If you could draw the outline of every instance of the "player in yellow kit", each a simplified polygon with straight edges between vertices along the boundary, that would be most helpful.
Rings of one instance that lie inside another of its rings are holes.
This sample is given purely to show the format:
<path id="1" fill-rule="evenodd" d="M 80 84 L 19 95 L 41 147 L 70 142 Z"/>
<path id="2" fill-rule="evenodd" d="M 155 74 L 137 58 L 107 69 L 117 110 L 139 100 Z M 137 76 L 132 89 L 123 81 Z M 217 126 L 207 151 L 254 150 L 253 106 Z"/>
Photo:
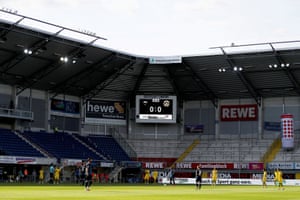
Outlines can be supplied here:
<path id="1" fill-rule="evenodd" d="M 264 167 L 262 179 L 262 184 L 263 188 L 266 187 L 267 187 L 266 180 L 267 182 L 267 171 Z"/>
<path id="2" fill-rule="evenodd" d="M 283 185 L 283 174 L 281 170 L 279 168 L 277 171 L 277 177 L 278 185 L 279 189 L 278 187 L 279 191 L 280 189 L 284 190 Z"/>
<path id="3" fill-rule="evenodd" d="M 274 171 L 274 185 L 277 186 L 278 180 L 278 171 L 277 167 Z"/>
<path id="4" fill-rule="evenodd" d="M 42 184 L 44 183 L 44 171 L 42 167 L 39 171 L 39 183 Z"/>
<path id="5" fill-rule="evenodd" d="M 144 175 L 144 183 L 149 184 L 150 180 L 150 170 L 146 169 Z"/>
<path id="6" fill-rule="evenodd" d="M 157 183 L 158 175 L 158 170 L 157 172 L 156 170 L 152 172 L 153 183 Z"/>
<path id="7" fill-rule="evenodd" d="M 60 168 L 58 166 L 55 168 L 54 175 L 54 184 L 58 184 L 59 183 L 60 175 Z"/>
<path id="8" fill-rule="evenodd" d="M 218 176 L 218 172 L 216 168 L 213 168 L 211 176 L 212 184 L 212 186 L 216 186 L 216 184 Z"/>
<path id="9" fill-rule="evenodd" d="M 54 184 L 59 184 L 60 182 L 60 174 L 63 167 L 60 167 L 56 166 L 54 173 Z"/>

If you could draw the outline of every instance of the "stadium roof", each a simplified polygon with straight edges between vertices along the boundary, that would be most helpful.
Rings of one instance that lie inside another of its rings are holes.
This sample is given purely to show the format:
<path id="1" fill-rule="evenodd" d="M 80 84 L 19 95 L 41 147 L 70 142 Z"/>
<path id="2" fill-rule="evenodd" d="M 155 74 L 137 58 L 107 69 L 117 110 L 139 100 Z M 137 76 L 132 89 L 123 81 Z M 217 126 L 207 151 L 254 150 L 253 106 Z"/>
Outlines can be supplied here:
<path id="1" fill-rule="evenodd" d="M 299 96 L 300 92 L 300 41 L 275 42 L 232 46 L 211 48 L 215 53 L 205 55 L 158 57 L 152 57 L 133 55 L 104 47 L 96 44 L 97 41 L 106 39 L 93 34 L 67 28 L 5 11 L 1 11 L 9 15 L 11 19 L 0 19 L 0 83 L 17 86 L 17 94 L 21 94 L 25 90 L 29 88 L 49 91 L 52 97 L 62 94 L 77 96 L 86 99 L 92 98 L 129 100 L 137 94 L 158 95 L 178 95 L 179 101 L 186 100 L 210 100 L 215 104 L 218 99 L 229 99 L 252 98 L 259 104 L 261 98 Z M 35 26 L 28 25 L 29 21 L 34 22 Z M 47 31 L 43 28 L 47 26 Z"/>

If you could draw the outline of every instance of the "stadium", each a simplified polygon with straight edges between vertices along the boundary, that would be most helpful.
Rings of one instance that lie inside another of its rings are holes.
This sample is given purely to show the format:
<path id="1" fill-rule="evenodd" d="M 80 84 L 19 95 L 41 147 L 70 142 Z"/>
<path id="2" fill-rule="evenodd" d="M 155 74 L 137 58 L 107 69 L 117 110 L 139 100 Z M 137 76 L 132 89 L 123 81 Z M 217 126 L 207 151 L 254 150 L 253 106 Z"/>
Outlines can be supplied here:
<path id="1" fill-rule="evenodd" d="M 106 39 L 95 34 L 68 28 L 1 9 L 8 18 L 0 19 L 0 73 L 0 183 L 6 186 L 18 184 L 33 185 L 38 183 L 38 173 L 42 168 L 44 172 L 44 185 L 49 185 L 49 166 L 54 165 L 63 168 L 58 183 L 78 185 L 81 180 L 76 171 L 87 158 L 92 159 L 93 185 L 101 184 L 114 185 L 119 189 L 119 195 L 125 195 L 128 189 L 121 189 L 127 184 L 152 184 L 156 187 L 169 184 L 168 174 L 170 169 L 175 170 L 175 184 L 182 185 L 180 197 L 188 195 L 195 182 L 195 170 L 199 164 L 203 172 L 203 185 L 211 185 L 211 170 L 216 167 L 218 171 L 217 185 L 240 185 L 255 193 L 259 190 L 249 185 L 260 186 L 264 167 L 268 174 L 267 185 L 274 185 L 274 170 L 278 169 L 282 170 L 285 185 L 292 191 L 291 198 L 296 194 L 297 187 L 300 183 L 299 117 L 300 113 L 300 41 L 288 41 L 214 47 L 215 53 L 196 56 L 149 57 L 133 55 L 96 45 L 96 41 Z M 167 187 L 166 194 L 176 194 L 173 188 Z M 209 190 L 204 196 L 213 199 L 220 199 L 224 193 L 217 197 L 211 198 Z M 21 198 L 26 187 L 22 187 L 19 194 Z M 54 190 L 69 190 L 67 187 L 60 189 L 58 185 Z M 28 21 L 35 23 L 35 27 L 27 25 Z M 151 177 L 147 180 L 143 179 L 148 172 Z M 153 178 L 154 171 L 158 177 Z"/>

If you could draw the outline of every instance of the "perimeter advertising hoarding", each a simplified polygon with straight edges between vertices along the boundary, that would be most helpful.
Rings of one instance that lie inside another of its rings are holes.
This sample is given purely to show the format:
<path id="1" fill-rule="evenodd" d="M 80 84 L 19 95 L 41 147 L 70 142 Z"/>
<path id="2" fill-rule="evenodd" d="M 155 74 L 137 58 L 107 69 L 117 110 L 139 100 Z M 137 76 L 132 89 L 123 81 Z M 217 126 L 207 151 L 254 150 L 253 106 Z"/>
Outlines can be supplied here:
<path id="1" fill-rule="evenodd" d="M 249 163 L 249 169 L 252 170 L 263 170 L 264 166 L 264 164 L 262 163 Z"/>
<path id="2" fill-rule="evenodd" d="M 167 163 L 163 162 L 143 162 L 142 165 L 143 168 L 146 169 L 162 169 L 167 168 Z"/>
<path id="3" fill-rule="evenodd" d="M 264 166 L 264 164 L 259 162 L 241 163 L 203 163 L 183 162 L 177 162 L 175 166 L 176 169 L 196 169 L 198 165 L 200 165 L 202 169 L 210 169 L 214 168 L 221 169 L 228 169 L 226 170 L 233 169 L 240 169 L 259 170 L 263 170 Z M 143 162 L 142 165 L 143 168 L 152 169 L 163 169 L 167 167 L 167 163 L 165 162 Z"/>
<path id="4" fill-rule="evenodd" d="M 267 164 L 267 169 L 271 169 L 271 170 L 279 168 L 279 169 L 286 170 L 299 170 L 300 168 L 300 162 L 272 162 Z"/>
<path id="5" fill-rule="evenodd" d="M 291 170 L 295 169 L 295 163 L 291 162 L 270 162 L 272 163 L 268 163 L 267 166 L 268 169 L 276 169 L 287 170 Z"/>
<path id="6" fill-rule="evenodd" d="M 261 179 L 251 179 L 231 178 L 224 178 L 220 179 L 220 177 L 217 181 L 217 185 L 260 185 L 262 184 Z M 175 184 L 195 184 L 195 178 L 175 178 Z M 290 180 L 286 179 L 284 183 L 284 185 L 295 186 L 299 186 L 300 184 L 300 180 L 294 179 L 295 180 Z M 167 177 L 159 177 L 158 182 L 165 185 L 169 184 L 169 178 Z M 202 184 L 207 185 L 211 185 L 211 178 L 202 178 Z M 267 185 L 271 185 L 274 186 L 274 181 L 272 180 L 268 181 L 267 180 Z"/>
<path id="7" fill-rule="evenodd" d="M 126 122 L 126 102 L 122 101 L 113 101 L 93 100 L 88 100 L 85 107 L 85 122 L 94 124 L 103 123 L 103 122 L 108 123 L 113 120 L 114 123 L 121 122 L 125 124 Z"/>
<path id="8" fill-rule="evenodd" d="M 234 169 L 234 163 L 200 163 L 182 162 L 177 162 L 175 166 L 176 169 L 196 169 L 198 165 L 200 165 L 202 169 L 211 169 L 215 167 L 219 169 Z M 142 165 L 143 168 L 154 169 L 160 169 L 168 167 L 166 162 L 143 162 Z"/>
<path id="9" fill-rule="evenodd" d="M 52 158 L 36 157 L 32 157 L 14 156 L 0 156 L 0 163 L 3 164 L 9 164 L 32 165 L 40 164 L 49 165 L 51 163 L 55 163 L 56 161 L 57 160 Z"/>

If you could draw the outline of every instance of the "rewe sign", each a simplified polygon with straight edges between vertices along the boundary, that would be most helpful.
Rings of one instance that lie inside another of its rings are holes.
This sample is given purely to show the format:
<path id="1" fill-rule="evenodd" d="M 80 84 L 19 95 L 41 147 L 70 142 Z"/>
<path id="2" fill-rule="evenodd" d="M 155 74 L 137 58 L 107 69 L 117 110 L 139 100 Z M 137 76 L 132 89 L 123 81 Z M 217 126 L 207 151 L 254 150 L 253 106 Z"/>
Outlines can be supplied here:
<path id="1" fill-rule="evenodd" d="M 221 121 L 254 121 L 258 119 L 258 109 L 256 104 L 247 104 L 243 105 L 222 105 L 221 108 L 221 116 L 220 114 Z"/>

